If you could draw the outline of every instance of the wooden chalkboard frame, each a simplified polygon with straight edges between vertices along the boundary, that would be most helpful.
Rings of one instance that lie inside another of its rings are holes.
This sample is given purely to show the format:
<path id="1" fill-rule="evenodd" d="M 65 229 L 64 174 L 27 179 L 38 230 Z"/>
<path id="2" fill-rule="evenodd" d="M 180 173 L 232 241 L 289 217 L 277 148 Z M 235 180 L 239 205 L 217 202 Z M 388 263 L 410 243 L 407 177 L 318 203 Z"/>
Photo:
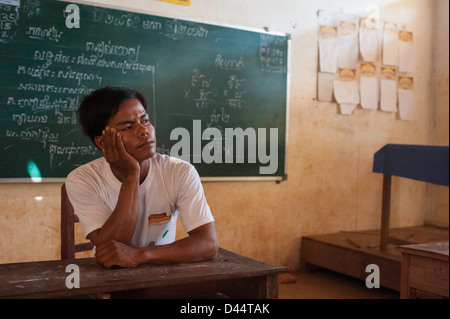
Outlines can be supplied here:
<path id="1" fill-rule="evenodd" d="M 90 6 L 101 7 L 114 10 L 122 10 L 128 12 L 155 16 L 163 18 L 177 19 L 189 22 L 206 24 L 216 26 L 270 35 L 287 37 L 287 56 L 286 87 L 286 105 L 285 109 L 286 113 L 285 132 L 284 136 L 279 138 L 284 138 L 284 174 L 281 176 L 262 175 L 256 176 L 209 176 L 207 177 L 201 176 L 201 180 L 205 182 L 221 182 L 246 181 L 251 182 L 274 181 L 278 183 L 287 180 L 287 165 L 289 121 L 290 97 L 290 80 L 291 58 L 291 41 L 290 34 L 272 31 L 265 27 L 261 29 L 233 25 L 201 20 L 186 18 L 178 16 L 158 13 L 145 10 L 125 8 L 121 6 L 82 1 L 71 1 L 57 0 L 60 2 L 64 2 Z M 0 183 L 61 183 L 65 181 L 65 177 L 58 178 L 44 177 L 35 179 L 31 178 L 4 178 L 0 177 Z"/>

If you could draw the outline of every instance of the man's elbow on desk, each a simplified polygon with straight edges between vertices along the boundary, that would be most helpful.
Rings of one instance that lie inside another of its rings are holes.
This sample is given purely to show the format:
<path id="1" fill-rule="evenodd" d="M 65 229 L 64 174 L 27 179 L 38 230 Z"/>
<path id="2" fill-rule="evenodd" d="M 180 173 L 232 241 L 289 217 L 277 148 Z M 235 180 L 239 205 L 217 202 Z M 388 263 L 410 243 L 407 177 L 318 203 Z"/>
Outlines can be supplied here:
<path id="1" fill-rule="evenodd" d="M 198 247 L 193 247 L 198 249 L 198 254 L 200 258 L 198 261 L 210 260 L 216 257 L 218 252 L 219 247 L 218 240 L 215 229 L 215 222 L 210 223 L 206 224 L 197 228 L 189 233 L 189 237 L 187 239 L 191 238 L 196 240 L 195 246 L 198 245 Z M 197 235 L 197 238 L 193 237 Z"/>
<path id="2" fill-rule="evenodd" d="M 219 247 L 218 241 L 215 229 L 214 222 L 212 222 L 201 226 L 189 232 L 189 236 L 171 244 L 144 248 L 146 250 L 143 253 L 145 261 L 144 262 L 148 263 L 165 264 L 170 263 L 199 262 L 214 259 L 217 255 Z"/>

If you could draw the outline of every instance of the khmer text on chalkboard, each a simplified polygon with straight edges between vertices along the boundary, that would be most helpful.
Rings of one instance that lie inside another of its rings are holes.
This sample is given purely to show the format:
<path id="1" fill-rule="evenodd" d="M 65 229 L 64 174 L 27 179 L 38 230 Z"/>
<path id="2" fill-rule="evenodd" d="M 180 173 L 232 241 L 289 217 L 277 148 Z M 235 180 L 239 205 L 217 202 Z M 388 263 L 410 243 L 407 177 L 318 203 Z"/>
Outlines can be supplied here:
<path id="1" fill-rule="evenodd" d="M 0 2 L 0 181 L 59 180 L 65 178 L 72 169 L 103 155 L 83 134 L 76 115 L 76 111 L 84 95 L 104 86 L 124 86 L 133 88 L 143 93 L 149 103 L 149 113 L 157 135 L 157 152 L 182 158 L 194 164 L 202 178 L 266 178 L 283 179 L 285 175 L 288 44 L 288 36 L 254 31 L 79 4 L 69 7 L 70 3 L 44 0 L 23 0 Z"/>

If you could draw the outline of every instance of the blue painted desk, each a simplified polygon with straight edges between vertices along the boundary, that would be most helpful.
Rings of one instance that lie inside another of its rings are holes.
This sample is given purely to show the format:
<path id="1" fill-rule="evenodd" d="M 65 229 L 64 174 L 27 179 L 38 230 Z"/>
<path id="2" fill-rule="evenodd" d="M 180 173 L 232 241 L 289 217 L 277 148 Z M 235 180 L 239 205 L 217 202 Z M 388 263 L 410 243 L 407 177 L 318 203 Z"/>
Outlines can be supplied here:
<path id="1" fill-rule="evenodd" d="M 409 243 L 389 236 L 390 205 L 391 201 L 391 182 L 392 176 L 396 176 L 445 186 L 449 186 L 449 146 L 443 146 L 405 145 L 401 144 L 388 144 L 375 153 L 373 165 L 373 172 L 384 174 L 383 181 L 382 214 L 380 244 L 380 249 L 385 250 L 387 244 L 390 243 L 398 245 L 408 244 Z"/>

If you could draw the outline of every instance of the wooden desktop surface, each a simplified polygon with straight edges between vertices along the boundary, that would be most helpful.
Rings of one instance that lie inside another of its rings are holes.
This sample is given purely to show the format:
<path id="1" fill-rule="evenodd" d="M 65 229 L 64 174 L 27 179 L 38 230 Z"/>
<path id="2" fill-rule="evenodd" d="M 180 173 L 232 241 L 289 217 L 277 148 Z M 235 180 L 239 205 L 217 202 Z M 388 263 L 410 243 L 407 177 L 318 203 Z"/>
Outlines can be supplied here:
<path id="1" fill-rule="evenodd" d="M 106 269 L 97 264 L 94 258 L 7 264 L 0 265 L 0 298 L 64 298 L 96 293 L 133 291 L 140 290 L 155 291 L 155 295 L 149 297 L 182 297 L 186 291 L 193 292 L 212 293 L 219 292 L 232 298 L 278 298 L 278 274 L 288 272 L 287 268 L 268 264 L 235 254 L 220 248 L 218 255 L 214 260 L 196 263 L 190 263 L 166 265 L 158 265 L 144 264 L 134 268 L 120 268 Z M 66 272 L 66 267 L 71 264 L 79 266 L 80 276 L 80 288 L 67 288 L 66 279 L 72 272 Z"/>

